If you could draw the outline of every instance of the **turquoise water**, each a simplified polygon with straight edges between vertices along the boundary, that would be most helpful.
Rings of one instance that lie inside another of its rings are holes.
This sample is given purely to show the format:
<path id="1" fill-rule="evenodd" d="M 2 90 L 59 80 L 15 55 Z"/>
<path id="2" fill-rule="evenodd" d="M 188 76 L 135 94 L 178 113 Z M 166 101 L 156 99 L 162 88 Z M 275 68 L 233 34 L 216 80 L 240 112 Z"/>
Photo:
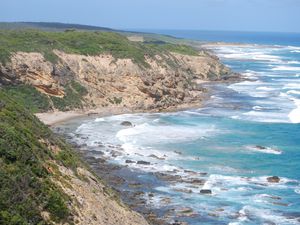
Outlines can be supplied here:
<path id="1" fill-rule="evenodd" d="M 150 165 L 128 164 L 129 168 L 133 171 L 142 171 L 146 174 L 154 172 L 161 172 L 173 175 L 180 175 L 182 179 L 176 182 L 159 183 L 151 190 L 145 189 L 146 193 L 144 197 L 148 205 L 154 208 L 159 208 L 165 206 L 163 199 L 167 196 L 173 198 L 167 205 L 179 210 L 185 207 L 192 209 L 195 214 L 192 218 L 180 218 L 193 224 L 300 224 L 300 69 L 300 48 L 295 46 L 221 46 L 211 49 L 217 53 L 222 61 L 234 70 L 243 74 L 248 80 L 239 83 L 227 85 L 223 84 L 213 85 L 209 84 L 205 85 L 211 89 L 213 94 L 203 108 L 173 113 L 120 115 L 102 118 L 88 118 L 74 125 L 71 132 L 78 143 L 83 142 L 89 147 L 97 151 L 97 142 L 101 141 L 108 148 L 103 152 L 114 163 L 126 165 L 125 159 L 149 161 Z M 111 157 L 110 145 L 121 146 L 117 156 Z M 119 124 L 126 119 L 133 123 L 134 127 L 124 127 Z M 277 183 L 272 183 L 266 179 L 271 176 L 278 176 L 281 180 Z M 204 184 L 190 184 L 192 179 L 199 179 L 204 180 Z M 200 194 L 200 189 L 208 189 L 212 191 L 211 195 Z M 148 197 L 148 192 L 155 192 L 154 197 Z M 140 179 L 150 179 L 147 175 L 142 175 Z M 82 135 L 88 137 L 84 140 L 77 135 Z M 188 190 L 187 194 L 179 190 Z"/>

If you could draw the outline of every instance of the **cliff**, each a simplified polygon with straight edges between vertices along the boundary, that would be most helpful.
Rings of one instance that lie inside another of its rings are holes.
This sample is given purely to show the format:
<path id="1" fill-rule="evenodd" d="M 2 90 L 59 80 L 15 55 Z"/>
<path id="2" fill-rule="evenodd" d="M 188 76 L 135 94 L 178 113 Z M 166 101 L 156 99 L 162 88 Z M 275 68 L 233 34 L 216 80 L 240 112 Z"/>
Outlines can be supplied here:
<path id="1" fill-rule="evenodd" d="M 105 224 L 118 225 L 130 224 L 134 225 L 139 224 L 147 224 L 143 217 L 132 211 L 122 204 L 110 189 L 105 186 L 97 177 L 90 172 L 77 156 L 75 152 L 62 140 L 54 134 L 34 116 L 17 101 L 9 96 L 0 88 L 0 209 L 0 224 Z"/>
<path id="2" fill-rule="evenodd" d="M 206 90 L 200 84 L 205 81 L 223 81 L 238 78 L 215 57 L 203 49 L 199 50 L 187 46 L 164 43 L 144 43 L 134 42 L 118 34 L 106 32 L 46 32 L 30 30 L 23 31 L 0 31 L 0 224 L 110 224 L 114 225 L 147 224 L 143 217 L 124 206 L 112 192 L 80 160 L 73 149 L 53 133 L 32 114 L 38 112 L 117 107 L 125 108 L 131 111 L 157 111 L 200 104 Z"/>
<path id="3" fill-rule="evenodd" d="M 46 57 L 44 52 L 29 52 L 15 51 L 10 56 L 8 62 L 0 64 L 0 83 L 6 86 L 24 85 L 27 93 L 29 87 L 34 87 L 44 98 L 45 107 L 37 111 L 45 111 L 53 109 L 64 110 L 69 110 L 77 108 L 92 108 L 112 106 L 124 107 L 133 110 L 162 110 L 183 105 L 199 104 L 205 91 L 199 84 L 204 81 L 219 81 L 233 79 L 237 77 L 214 56 L 204 50 L 196 50 L 186 46 L 166 44 L 158 45 L 137 44 L 126 39 L 126 45 L 132 45 L 134 50 L 127 49 L 128 52 L 134 52 L 134 54 L 125 54 L 102 52 L 98 54 L 76 54 L 56 49 L 49 51 L 55 59 L 54 63 Z M 111 48 L 119 43 L 112 43 Z"/>

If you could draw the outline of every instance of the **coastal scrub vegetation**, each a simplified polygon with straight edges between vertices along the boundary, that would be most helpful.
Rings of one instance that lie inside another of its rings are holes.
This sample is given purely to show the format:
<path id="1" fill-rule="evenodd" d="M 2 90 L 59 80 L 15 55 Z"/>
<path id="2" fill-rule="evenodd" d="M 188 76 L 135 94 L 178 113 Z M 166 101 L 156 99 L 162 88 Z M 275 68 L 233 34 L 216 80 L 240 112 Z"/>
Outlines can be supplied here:
<path id="1" fill-rule="evenodd" d="M 69 220 L 70 214 L 68 206 L 69 197 L 64 194 L 62 190 L 53 183 L 53 179 L 58 174 L 53 172 L 55 169 L 53 165 L 60 164 L 74 169 L 81 164 L 78 157 L 67 144 L 49 130 L 47 126 L 43 124 L 23 106 L 23 98 L 13 98 L 4 90 L 0 88 L 0 224 L 46 224 L 40 213 L 45 212 L 49 214 L 52 221 L 61 222 Z M 59 153 L 54 152 L 49 146 L 57 146 Z"/>
<path id="2" fill-rule="evenodd" d="M 72 79 L 65 87 L 65 96 L 62 98 L 52 96 L 50 97 L 40 92 L 34 87 L 30 85 L 23 84 L 17 85 L 9 85 L 3 87 L 3 92 L 15 99 L 17 102 L 29 111 L 33 113 L 46 112 L 54 108 L 59 110 L 64 111 L 81 108 L 84 106 L 84 96 L 88 93 L 87 89 L 77 82 Z"/>
<path id="3" fill-rule="evenodd" d="M 83 97 L 88 93 L 85 87 L 84 87 L 76 81 L 72 80 L 65 87 L 65 96 L 62 98 L 55 97 L 51 96 L 50 98 L 53 104 L 54 108 L 64 111 L 81 108 L 83 108 L 84 102 L 84 101 Z"/>
<path id="4" fill-rule="evenodd" d="M 101 32 L 97 31 L 91 32 L 71 30 L 67 30 L 64 32 L 52 32 L 29 29 L 23 30 L 0 30 L 0 62 L 4 64 L 8 62 L 12 54 L 19 51 L 28 52 L 41 52 L 47 60 L 53 63 L 57 63 L 58 57 L 54 54 L 53 50 L 57 49 L 69 53 L 87 55 L 97 55 L 105 53 L 111 54 L 116 58 L 129 58 L 139 65 L 146 67 L 148 66 L 145 60 L 145 56 L 153 57 L 158 54 L 166 53 L 172 51 L 179 53 L 193 55 L 197 55 L 197 50 L 196 50 L 189 46 L 166 43 L 159 43 L 161 44 L 134 42 L 130 41 L 123 35 L 113 32 Z"/>

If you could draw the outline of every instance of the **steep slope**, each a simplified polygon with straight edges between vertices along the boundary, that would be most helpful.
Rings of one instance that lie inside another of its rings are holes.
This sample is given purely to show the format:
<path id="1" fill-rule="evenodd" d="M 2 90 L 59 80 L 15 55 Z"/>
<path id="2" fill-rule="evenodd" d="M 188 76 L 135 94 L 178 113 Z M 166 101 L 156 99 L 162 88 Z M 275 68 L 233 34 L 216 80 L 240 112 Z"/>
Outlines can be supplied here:
<path id="1" fill-rule="evenodd" d="M 199 104 L 202 98 L 202 94 L 205 90 L 197 84 L 203 81 L 210 81 L 236 79 L 236 74 L 232 74 L 230 70 L 220 63 L 217 58 L 204 50 L 196 50 L 188 46 L 163 43 L 158 44 L 133 42 L 120 35 L 106 32 L 61 32 L 55 33 L 35 31 L 10 31 L 0 34 L 0 39 L 6 46 L 0 57 L 3 61 L 0 65 L 0 83 L 7 86 L 7 91 L 16 95 L 28 98 L 28 93 L 35 92 L 29 87 L 33 87 L 40 92 L 41 97 L 37 101 L 42 98 L 44 103 L 42 108 L 36 104 L 34 108 L 46 111 L 50 109 L 68 110 L 76 108 L 91 108 L 111 106 L 125 107 L 131 110 L 162 110 L 189 104 Z M 21 90 L 26 92 L 17 92 L 13 85 L 22 85 L 28 85 Z"/>
<path id="2" fill-rule="evenodd" d="M 125 207 L 111 191 L 95 176 L 87 170 L 85 166 L 69 146 L 53 133 L 15 99 L 8 96 L 2 88 L 0 88 L 0 224 L 84 224 L 109 224 L 113 225 L 136 224 L 142 225 L 147 223 L 141 216 Z"/>

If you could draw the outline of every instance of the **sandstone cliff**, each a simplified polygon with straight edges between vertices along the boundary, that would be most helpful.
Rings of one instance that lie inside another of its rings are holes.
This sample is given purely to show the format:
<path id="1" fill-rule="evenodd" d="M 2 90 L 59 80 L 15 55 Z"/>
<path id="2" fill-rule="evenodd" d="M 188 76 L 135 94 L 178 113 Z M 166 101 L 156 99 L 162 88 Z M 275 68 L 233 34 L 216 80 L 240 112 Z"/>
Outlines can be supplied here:
<path id="1" fill-rule="evenodd" d="M 116 59 L 112 55 L 104 54 L 96 56 L 89 56 L 74 54 L 69 54 L 56 50 L 54 52 L 58 58 L 58 62 L 54 64 L 46 60 L 41 53 L 31 53 L 17 52 L 11 58 L 10 62 L 5 65 L 0 65 L 0 82 L 5 85 L 12 84 L 28 84 L 33 86 L 38 90 L 48 96 L 52 106 L 52 108 L 56 108 L 52 101 L 58 98 L 65 98 L 67 94 L 66 87 L 71 81 L 76 81 L 86 89 L 86 93 L 81 94 L 81 105 L 86 108 L 113 106 L 120 106 L 135 110 L 160 110 L 178 106 L 185 104 L 200 104 L 204 89 L 199 85 L 200 81 L 207 81 L 224 80 L 237 77 L 229 69 L 219 62 L 218 58 L 204 51 L 199 51 L 199 55 L 194 56 L 175 53 L 170 52 L 155 56 L 154 58 L 145 56 L 145 60 L 148 66 L 142 66 L 135 63 L 130 59 Z M 75 89 L 71 86 L 71 91 Z"/>

